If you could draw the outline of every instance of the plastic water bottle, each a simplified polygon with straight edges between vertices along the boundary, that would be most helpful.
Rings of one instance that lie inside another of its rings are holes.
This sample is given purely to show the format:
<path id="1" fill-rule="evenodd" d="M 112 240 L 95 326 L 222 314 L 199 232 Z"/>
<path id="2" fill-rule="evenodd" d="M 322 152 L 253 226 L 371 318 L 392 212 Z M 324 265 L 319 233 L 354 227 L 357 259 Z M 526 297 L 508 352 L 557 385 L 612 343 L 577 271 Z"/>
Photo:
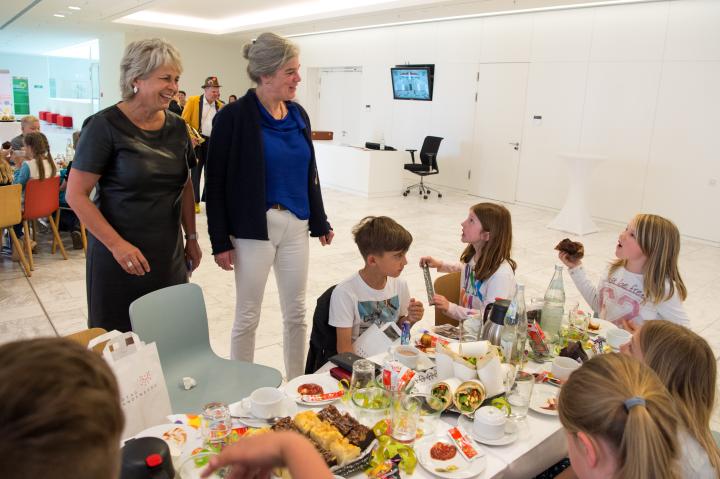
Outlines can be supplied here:
<path id="1" fill-rule="evenodd" d="M 503 354 L 505 362 L 511 362 L 517 337 L 517 328 L 518 324 L 517 319 L 517 293 L 510 304 L 506 313 L 502 330 L 500 344 Z"/>
<path id="2" fill-rule="evenodd" d="M 541 315 L 541 325 L 548 339 L 552 340 L 557 336 L 561 326 L 564 313 L 565 294 L 562 275 L 563 267 L 556 264 L 554 274 L 544 296 L 544 303 Z"/>
<path id="3" fill-rule="evenodd" d="M 65 157 L 68 165 L 73 159 L 74 155 L 74 149 L 72 145 L 72 140 L 68 138 L 66 146 L 66 153 Z"/>
<path id="4" fill-rule="evenodd" d="M 516 314 L 517 320 L 517 328 L 516 341 L 513 350 L 511 362 L 522 367 L 524 359 L 527 336 L 528 322 L 527 313 L 524 295 L 524 285 L 518 284 L 515 300 L 517 310 Z"/>

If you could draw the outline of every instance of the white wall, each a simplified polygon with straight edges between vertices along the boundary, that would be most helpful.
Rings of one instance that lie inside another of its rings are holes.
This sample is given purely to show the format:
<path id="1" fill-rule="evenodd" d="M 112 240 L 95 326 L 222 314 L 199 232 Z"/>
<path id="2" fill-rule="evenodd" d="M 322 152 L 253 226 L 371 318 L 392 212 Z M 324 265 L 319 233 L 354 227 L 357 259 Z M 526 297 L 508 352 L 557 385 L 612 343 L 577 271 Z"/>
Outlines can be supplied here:
<path id="1" fill-rule="evenodd" d="M 439 184 L 467 190 L 467 171 L 472 163 L 475 80 L 478 63 L 529 62 L 526 107 L 518 178 L 517 201 L 552 208 L 561 207 L 568 187 L 564 163 L 556 156 L 561 152 L 577 152 L 609 158 L 595 169 L 589 193 L 592 215 L 624 223 L 639 211 L 661 214 L 674 220 L 684 235 L 720 242 L 720 216 L 715 212 L 720 202 L 720 134 L 720 87 L 720 0 L 670 0 L 660 2 L 502 16 L 312 36 L 298 38 L 303 68 L 354 65 L 363 66 L 363 103 L 372 105 L 372 111 L 364 114 L 365 131 L 384 131 L 386 143 L 399 148 L 418 148 L 425 134 L 445 136 L 439 155 L 441 174 L 432 178 Z M 389 67 L 405 62 L 436 64 L 435 97 L 432 102 L 392 101 Z M 533 115 L 543 115 L 540 126 L 532 122 Z M 302 87 L 298 94 L 301 102 L 308 89 Z"/>

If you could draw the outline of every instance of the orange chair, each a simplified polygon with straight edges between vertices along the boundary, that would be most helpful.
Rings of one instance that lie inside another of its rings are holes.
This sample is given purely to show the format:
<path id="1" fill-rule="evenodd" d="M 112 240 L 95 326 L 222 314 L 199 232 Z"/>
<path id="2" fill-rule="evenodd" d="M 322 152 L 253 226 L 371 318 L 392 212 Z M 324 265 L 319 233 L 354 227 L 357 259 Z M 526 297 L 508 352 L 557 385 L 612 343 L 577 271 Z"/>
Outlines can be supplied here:
<path id="1" fill-rule="evenodd" d="M 9 231 L 13 247 L 19 256 L 21 265 L 26 275 L 26 276 L 31 277 L 31 271 L 24 254 L 20 243 L 12 227 L 22 221 L 21 202 L 21 195 L 22 187 L 18 184 L 0 187 L 0 234 L 6 227 Z"/>
<path id="2" fill-rule="evenodd" d="M 31 270 L 34 270 L 34 265 L 30 240 L 30 231 L 28 221 L 46 218 L 53 232 L 54 239 L 58 244 L 62 255 L 65 260 L 68 259 L 67 255 L 59 235 L 57 227 L 52 216 L 55 211 L 59 208 L 59 194 L 60 178 L 57 176 L 43 180 L 29 180 L 26 186 L 25 193 L 25 204 L 23 214 L 23 225 L 25 232 L 25 244 Z"/>

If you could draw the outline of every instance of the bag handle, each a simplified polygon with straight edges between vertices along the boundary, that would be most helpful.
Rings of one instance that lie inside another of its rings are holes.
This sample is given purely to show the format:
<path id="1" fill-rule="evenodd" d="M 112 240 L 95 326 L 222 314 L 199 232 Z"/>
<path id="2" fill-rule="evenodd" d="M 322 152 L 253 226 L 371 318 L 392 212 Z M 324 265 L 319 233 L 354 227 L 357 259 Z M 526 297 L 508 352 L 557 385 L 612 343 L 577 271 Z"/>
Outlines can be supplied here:
<path id="1" fill-rule="evenodd" d="M 106 332 L 92 339 L 88 343 L 87 348 L 92 349 L 99 344 L 103 342 L 114 338 L 122 334 L 122 333 L 116 330 L 111 330 L 113 331 Z"/>
<path id="2" fill-rule="evenodd" d="M 136 333 L 129 331 L 131 332 L 120 333 L 108 341 L 103 351 L 103 357 L 110 363 L 118 361 L 125 357 L 130 355 L 142 348 L 144 344 Z"/>

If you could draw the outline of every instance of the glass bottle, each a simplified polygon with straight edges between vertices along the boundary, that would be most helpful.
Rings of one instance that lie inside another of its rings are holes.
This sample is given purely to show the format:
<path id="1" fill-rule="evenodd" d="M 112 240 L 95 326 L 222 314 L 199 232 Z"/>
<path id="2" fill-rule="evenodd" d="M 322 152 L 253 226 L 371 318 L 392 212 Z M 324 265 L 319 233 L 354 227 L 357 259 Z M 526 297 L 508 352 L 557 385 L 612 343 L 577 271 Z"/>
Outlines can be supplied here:
<path id="1" fill-rule="evenodd" d="M 65 160 L 68 164 L 73 160 L 74 154 L 74 149 L 72 145 L 72 139 L 68 139 L 67 141 L 66 148 Z"/>
<path id="2" fill-rule="evenodd" d="M 541 314 L 542 322 L 542 326 L 547 338 L 551 340 L 557 337 L 561 326 L 564 313 L 565 294 L 564 289 L 562 273 L 563 269 L 562 265 L 556 265 L 554 274 L 544 296 L 544 303 Z"/>
<path id="3" fill-rule="evenodd" d="M 524 295 L 524 285 L 518 284 L 515 300 L 517 310 L 516 314 L 517 322 L 516 331 L 517 329 L 515 345 L 514 344 L 511 362 L 516 365 L 519 365 L 519 369 L 522 368 L 524 360 L 527 335 L 528 320 Z"/>
<path id="4" fill-rule="evenodd" d="M 517 301 L 517 292 L 511 302 L 506 313 L 502 330 L 500 344 L 504 359 L 505 362 L 511 362 L 517 336 Z"/>

